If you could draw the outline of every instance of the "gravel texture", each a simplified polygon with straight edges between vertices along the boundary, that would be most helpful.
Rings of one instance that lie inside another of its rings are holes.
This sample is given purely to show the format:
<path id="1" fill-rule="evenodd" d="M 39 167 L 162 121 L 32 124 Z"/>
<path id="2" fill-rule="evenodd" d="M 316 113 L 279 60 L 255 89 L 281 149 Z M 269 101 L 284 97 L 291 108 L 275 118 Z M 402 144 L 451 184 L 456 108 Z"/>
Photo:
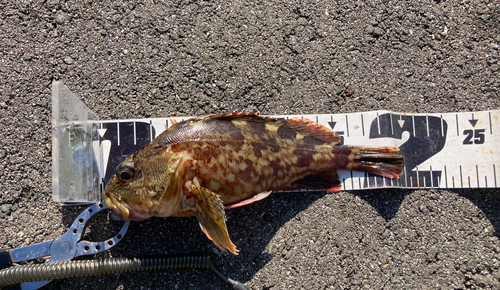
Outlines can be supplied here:
<path id="1" fill-rule="evenodd" d="M 62 234 L 85 206 L 62 207 L 51 200 L 51 82 L 60 79 L 103 120 L 194 115 L 242 110 L 256 110 L 263 114 L 291 114 L 342 113 L 387 109 L 403 112 L 448 112 L 498 109 L 500 105 L 500 1 L 346 1 L 188 1 L 33 1 L 29 4 L 0 0 L 0 249 L 13 248 L 53 239 Z M 102 256 L 127 257 L 177 253 L 209 253 L 220 271 L 254 289 L 500 289 L 500 190 L 380 190 L 359 192 L 275 194 L 260 202 L 227 212 L 229 233 L 241 252 L 238 257 L 218 250 L 202 233 L 194 218 L 153 219 L 133 223 L 123 241 Z M 227 287 L 209 270 L 170 270 L 162 272 L 136 273 L 52 282 L 44 289 L 223 289 Z M 110 235 L 101 224 L 108 219 L 102 215 L 86 235 L 100 241 Z M 120 225 L 110 222 L 110 228 Z"/>

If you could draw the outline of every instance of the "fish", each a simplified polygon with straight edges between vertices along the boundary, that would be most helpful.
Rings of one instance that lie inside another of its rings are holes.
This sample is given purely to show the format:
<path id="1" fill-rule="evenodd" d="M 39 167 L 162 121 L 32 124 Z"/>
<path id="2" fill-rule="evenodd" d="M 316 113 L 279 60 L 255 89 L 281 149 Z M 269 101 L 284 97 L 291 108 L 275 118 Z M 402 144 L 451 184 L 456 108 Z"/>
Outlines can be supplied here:
<path id="1" fill-rule="evenodd" d="M 221 249 L 237 255 L 238 251 L 229 236 L 226 224 L 225 210 L 250 204 L 263 199 L 274 191 L 288 191 L 304 189 L 323 190 L 335 193 L 342 188 L 337 169 L 371 173 L 390 178 L 399 178 L 403 172 L 404 160 L 396 147 L 340 146 L 340 136 L 322 125 L 308 119 L 296 118 L 281 120 L 252 113 L 234 112 L 230 113 L 199 116 L 173 125 L 118 165 L 115 173 L 107 183 L 101 197 L 115 215 L 124 220 L 143 220 L 153 217 L 183 217 L 196 216 L 202 231 Z"/>

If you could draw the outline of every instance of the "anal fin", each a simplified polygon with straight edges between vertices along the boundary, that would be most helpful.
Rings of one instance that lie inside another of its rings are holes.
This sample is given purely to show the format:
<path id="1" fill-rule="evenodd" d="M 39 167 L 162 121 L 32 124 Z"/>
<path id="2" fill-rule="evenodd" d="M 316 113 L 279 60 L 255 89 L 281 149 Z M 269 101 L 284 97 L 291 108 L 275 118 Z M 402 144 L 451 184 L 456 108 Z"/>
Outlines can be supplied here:
<path id="1" fill-rule="evenodd" d="M 250 204 L 252 203 L 263 199 L 270 195 L 273 192 L 271 191 L 265 191 L 267 192 L 262 192 L 248 199 L 234 203 L 226 205 L 224 205 L 224 209 L 230 209 L 239 207 Z"/>
<path id="2" fill-rule="evenodd" d="M 341 184 L 339 176 L 334 168 L 325 170 L 313 173 L 293 182 L 286 190 L 309 189 L 326 190 L 331 192 L 335 192 L 341 190 Z"/>
<path id="3" fill-rule="evenodd" d="M 224 206 L 218 195 L 203 187 L 202 188 L 196 176 L 191 183 L 189 180 L 185 185 L 195 198 L 197 214 L 196 216 L 202 230 L 210 240 L 212 240 L 220 249 L 224 250 L 226 249 L 237 256 L 238 252 L 235 246 L 230 240 L 225 221 L 226 221 L 224 210 Z"/>

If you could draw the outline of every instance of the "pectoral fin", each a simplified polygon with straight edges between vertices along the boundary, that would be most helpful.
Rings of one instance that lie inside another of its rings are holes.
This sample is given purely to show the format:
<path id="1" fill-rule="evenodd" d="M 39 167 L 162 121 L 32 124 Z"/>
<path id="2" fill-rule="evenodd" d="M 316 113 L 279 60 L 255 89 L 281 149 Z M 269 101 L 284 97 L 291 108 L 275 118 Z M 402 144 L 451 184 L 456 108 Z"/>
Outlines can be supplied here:
<path id="1" fill-rule="evenodd" d="M 217 246 L 223 250 L 227 249 L 227 250 L 236 255 L 239 253 L 235 246 L 231 241 L 229 237 L 225 221 L 226 221 L 223 204 L 217 195 L 206 188 L 200 186 L 198 179 L 195 177 L 192 182 L 188 181 L 186 185 L 188 189 L 193 195 L 196 201 L 197 219 L 203 232 L 207 235 L 208 238 L 214 242 Z"/>

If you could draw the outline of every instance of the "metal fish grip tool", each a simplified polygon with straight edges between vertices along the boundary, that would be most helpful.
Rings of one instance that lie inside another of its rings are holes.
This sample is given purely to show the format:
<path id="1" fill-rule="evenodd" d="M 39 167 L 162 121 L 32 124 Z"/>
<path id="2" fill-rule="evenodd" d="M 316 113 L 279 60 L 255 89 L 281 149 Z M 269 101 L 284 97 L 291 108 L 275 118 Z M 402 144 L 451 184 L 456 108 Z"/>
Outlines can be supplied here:
<path id="1" fill-rule="evenodd" d="M 56 278 L 57 267 L 72 260 L 74 258 L 80 256 L 95 254 L 105 251 L 116 245 L 124 236 L 128 228 L 130 222 L 125 222 L 121 229 L 116 235 L 111 238 L 101 242 L 91 242 L 81 240 L 83 236 L 86 225 L 90 218 L 101 211 L 109 209 L 105 203 L 97 203 L 89 207 L 78 216 L 67 232 L 54 240 L 14 249 L 0 251 L 0 283 L 0 287 L 14 284 L 21 283 L 17 289 L 37 289 L 47 284 L 51 280 L 45 280 L 47 277 Z M 32 265 L 16 265 L 17 263 L 47 256 L 51 256 L 44 264 Z M 78 271 L 79 265 L 75 264 L 74 269 Z M 32 282 L 20 283 L 24 281 L 34 281 Z M 68 270 L 66 272 L 62 274 L 68 274 Z"/>

